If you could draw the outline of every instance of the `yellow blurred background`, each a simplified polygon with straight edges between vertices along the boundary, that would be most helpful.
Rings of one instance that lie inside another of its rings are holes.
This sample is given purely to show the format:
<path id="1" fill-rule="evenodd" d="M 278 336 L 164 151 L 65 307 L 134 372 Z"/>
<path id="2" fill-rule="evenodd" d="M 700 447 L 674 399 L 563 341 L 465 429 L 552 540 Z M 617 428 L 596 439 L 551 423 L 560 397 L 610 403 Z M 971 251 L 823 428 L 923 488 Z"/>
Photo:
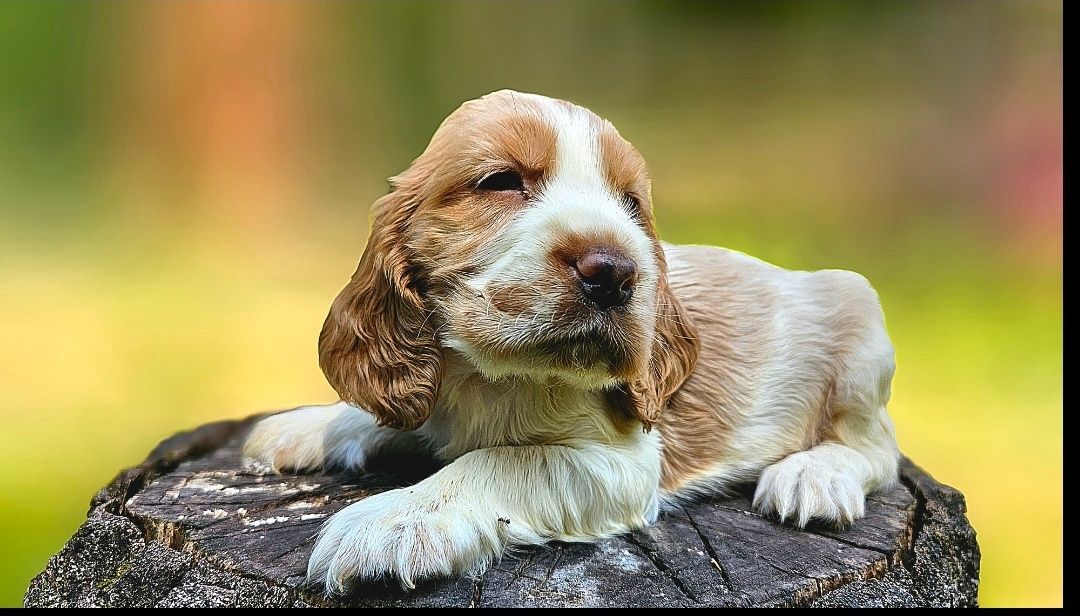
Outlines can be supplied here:
<path id="1" fill-rule="evenodd" d="M 793 269 L 840 267 L 865 273 L 881 293 L 899 359 L 891 412 L 903 450 L 942 481 L 964 490 L 983 553 L 981 600 L 985 606 L 1062 604 L 1062 6 L 1054 1 L 860 2 L 519 2 L 65 3 L 16 0 L 0 3 L 0 605 L 18 605 L 29 580 L 81 522 L 92 494 L 123 466 L 137 463 L 161 437 L 212 420 L 334 399 L 317 366 L 315 339 L 329 304 L 354 268 L 367 234 L 367 207 L 422 148 L 440 120 L 464 100 L 504 87 L 567 98 L 610 118 L 651 163 L 659 225 L 667 241 L 726 245 Z"/>

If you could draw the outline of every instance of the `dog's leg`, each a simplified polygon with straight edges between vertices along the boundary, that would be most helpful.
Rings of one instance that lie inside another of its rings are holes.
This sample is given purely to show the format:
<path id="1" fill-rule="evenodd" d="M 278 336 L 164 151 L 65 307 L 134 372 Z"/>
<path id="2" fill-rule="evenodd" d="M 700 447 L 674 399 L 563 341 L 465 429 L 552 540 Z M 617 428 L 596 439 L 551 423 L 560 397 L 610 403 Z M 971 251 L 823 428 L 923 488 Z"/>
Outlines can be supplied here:
<path id="1" fill-rule="evenodd" d="M 470 451 L 427 479 L 410 487 L 384 492 L 352 504 L 330 518 L 321 531 L 308 567 L 308 579 L 325 583 L 327 592 L 342 592 L 350 580 L 396 576 L 406 588 L 425 578 L 483 571 L 509 545 L 540 544 L 548 540 L 581 541 L 612 535 L 645 525 L 656 517 L 660 454 L 654 438 L 638 433 L 637 446 L 619 447 L 590 443 L 559 445 L 498 447 Z"/>
<path id="2" fill-rule="evenodd" d="M 882 320 L 876 296 L 862 277 L 844 273 L 843 278 L 857 283 L 865 310 L 861 329 L 857 318 L 846 334 L 851 350 L 837 360 L 836 375 L 823 404 L 822 414 L 813 433 L 805 436 L 816 445 L 807 450 L 792 454 L 765 468 L 760 477 L 754 498 L 754 506 L 763 512 L 776 514 L 783 520 L 791 519 L 801 527 L 814 518 L 840 526 L 849 524 L 864 514 L 865 495 L 894 483 L 898 475 L 899 452 L 892 423 L 886 411 L 895 367 L 894 353 Z"/>
<path id="3" fill-rule="evenodd" d="M 754 497 L 754 507 L 765 513 L 774 513 L 782 520 L 792 520 L 802 528 L 813 518 L 841 526 L 847 525 L 864 514 L 865 494 L 890 486 L 897 478 L 899 455 L 892 424 L 883 405 L 871 413 L 844 412 L 831 427 L 824 441 L 809 450 L 792 454 L 763 470 Z"/>
<path id="4" fill-rule="evenodd" d="M 396 430 L 379 426 L 371 415 L 344 402 L 327 405 L 305 406 L 268 417 L 257 424 L 245 442 L 243 455 L 269 466 L 276 471 L 290 470 L 299 471 L 324 468 L 355 469 L 362 467 L 369 456 L 400 433 Z"/>

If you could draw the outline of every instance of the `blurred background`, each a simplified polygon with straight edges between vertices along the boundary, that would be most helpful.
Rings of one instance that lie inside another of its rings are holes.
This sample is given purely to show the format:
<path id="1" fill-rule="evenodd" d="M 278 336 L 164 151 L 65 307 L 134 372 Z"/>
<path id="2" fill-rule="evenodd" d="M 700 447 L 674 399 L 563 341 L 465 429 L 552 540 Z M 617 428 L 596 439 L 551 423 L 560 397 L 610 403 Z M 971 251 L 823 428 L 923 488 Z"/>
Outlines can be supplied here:
<path id="1" fill-rule="evenodd" d="M 19 605 L 27 584 L 84 518 L 91 495 L 124 466 L 139 462 L 159 439 L 208 421 L 336 399 L 318 369 L 315 340 L 330 302 L 352 272 L 367 235 L 367 207 L 424 146 L 440 120 L 463 101 L 505 86 L 570 99 L 609 117 L 651 162 L 659 227 L 667 241 L 725 245 L 793 269 L 846 268 L 864 273 L 880 291 L 899 360 L 891 407 L 902 449 L 941 480 L 964 491 L 983 552 L 981 599 L 984 605 L 1062 605 L 1062 5 L 1056 1 L 854 2 L 517 2 L 69 3 L 14 0 L 0 3 L 0 605 Z"/>

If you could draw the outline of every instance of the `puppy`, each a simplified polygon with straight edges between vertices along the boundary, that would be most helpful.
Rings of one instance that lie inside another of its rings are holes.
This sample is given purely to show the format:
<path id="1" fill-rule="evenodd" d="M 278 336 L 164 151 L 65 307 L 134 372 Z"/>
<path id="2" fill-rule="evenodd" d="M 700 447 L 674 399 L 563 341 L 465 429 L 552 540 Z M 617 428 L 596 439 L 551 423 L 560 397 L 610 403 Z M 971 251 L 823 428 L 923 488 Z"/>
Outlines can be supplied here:
<path id="1" fill-rule="evenodd" d="M 359 469 L 371 455 L 392 444 L 427 448 L 447 465 L 414 486 L 387 491 L 352 504 L 331 517 L 321 530 L 307 573 L 331 592 L 343 591 L 351 580 L 395 576 L 406 588 L 425 578 L 483 571 L 510 546 L 559 541 L 591 541 L 649 525 L 667 504 L 756 481 L 755 508 L 802 527 L 813 519 L 842 526 L 863 515 L 865 495 L 896 481 L 899 453 L 886 409 L 895 360 L 877 296 L 864 277 L 843 270 L 788 271 L 724 248 L 665 245 L 656 236 L 646 162 L 612 125 L 582 107 L 548 97 L 503 90 L 466 103 L 447 118 L 413 166 L 391 180 L 392 191 L 374 204 L 372 230 L 358 268 L 331 308 L 319 338 L 320 365 L 342 402 L 293 410 L 260 421 L 246 442 L 246 455 L 281 470 Z"/>

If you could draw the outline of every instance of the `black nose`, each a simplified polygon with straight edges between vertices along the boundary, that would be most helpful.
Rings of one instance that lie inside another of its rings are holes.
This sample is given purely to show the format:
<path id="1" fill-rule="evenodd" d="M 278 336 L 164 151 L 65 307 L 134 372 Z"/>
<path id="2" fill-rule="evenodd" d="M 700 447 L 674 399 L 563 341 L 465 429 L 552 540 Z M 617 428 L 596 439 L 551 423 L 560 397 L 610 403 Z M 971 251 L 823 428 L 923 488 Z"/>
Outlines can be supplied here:
<path id="1" fill-rule="evenodd" d="M 574 267 L 579 279 L 585 296 L 602 309 L 617 308 L 627 304 L 632 295 L 634 285 L 637 280 L 637 270 L 634 261 L 619 252 L 609 249 L 591 249 L 576 260 Z"/>

